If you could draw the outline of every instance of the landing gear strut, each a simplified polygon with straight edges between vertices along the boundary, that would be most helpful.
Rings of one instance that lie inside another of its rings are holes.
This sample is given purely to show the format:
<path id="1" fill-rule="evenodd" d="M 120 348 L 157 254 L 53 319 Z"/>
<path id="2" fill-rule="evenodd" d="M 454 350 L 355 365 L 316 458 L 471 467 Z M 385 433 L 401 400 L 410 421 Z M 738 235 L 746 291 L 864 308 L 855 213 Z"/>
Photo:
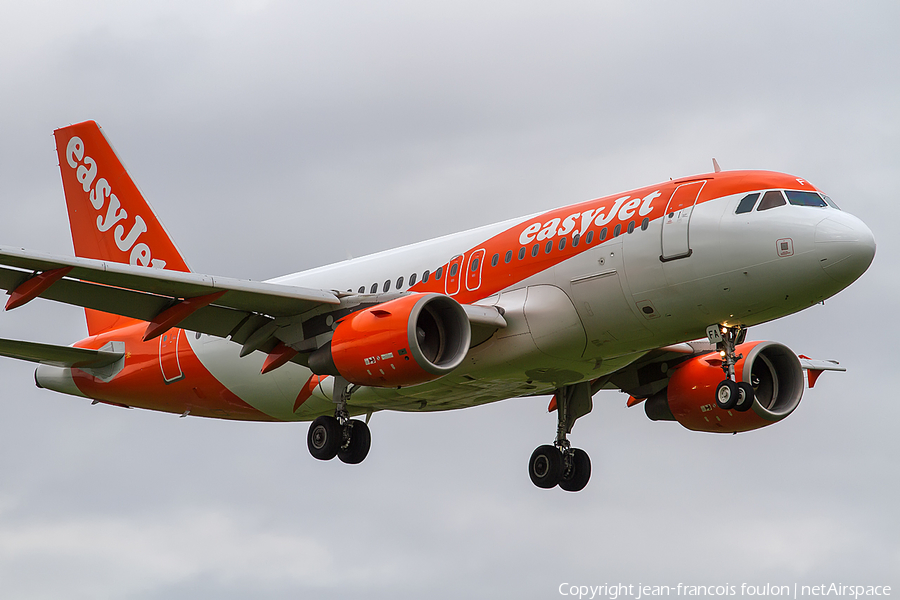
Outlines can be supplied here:
<path id="1" fill-rule="evenodd" d="M 558 418 L 557 436 L 553 445 L 541 445 L 534 451 L 529 461 L 529 474 L 532 481 L 537 487 L 548 489 L 557 486 L 567 491 L 579 491 L 587 485 L 591 474 L 591 465 L 589 457 L 583 450 L 571 447 L 567 437 L 576 419 L 590 412 L 592 407 L 590 383 L 584 382 L 575 385 L 559 388 L 554 396 Z"/>
<path id="2" fill-rule="evenodd" d="M 754 401 L 754 389 L 748 382 L 735 382 L 735 365 L 744 355 L 736 355 L 735 346 L 743 342 L 746 335 L 746 329 L 741 326 L 728 326 L 716 324 L 707 327 L 707 336 L 710 342 L 715 344 L 723 360 L 722 367 L 726 378 L 718 384 L 716 391 L 716 405 L 723 410 L 729 410 L 733 409 L 741 412 L 749 410 L 752 406 Z"/>
<path id="3" fill-rule="evenodd" d="M 371 445 L 371 433 L 365 421 L 350 419 L 347 407 L 348 400 L 357 386 L 351 386 L 343 377 L 336 377 L 334 382 L 335 416 L 321 416 L 315 419 L 310 426 L 307 438 L 309 452 L 315 458 L 321 460 L 331 460 L 336 456 L 343 462 L 349 464 L 358 464 L 366 458 Z"/>

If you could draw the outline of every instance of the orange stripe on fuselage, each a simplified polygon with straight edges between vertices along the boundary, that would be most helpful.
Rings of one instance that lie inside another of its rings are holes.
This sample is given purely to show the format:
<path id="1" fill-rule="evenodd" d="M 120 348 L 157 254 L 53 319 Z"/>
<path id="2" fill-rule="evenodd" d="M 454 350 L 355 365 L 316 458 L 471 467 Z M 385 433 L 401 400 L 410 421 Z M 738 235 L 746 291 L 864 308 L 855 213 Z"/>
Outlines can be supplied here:
<path id="1" fill-rule="evenodd" d="M 440 266 L 443 272 L 440 281 L 431 276 L 428 282 L 419 282 L 409 289 L 413 292 L 427 292 L 448 293 L 461 303 L 471 303 L 494 294 L 613 238 L 616 225 L 620 225 L 620 235 L 624 235 L 630 222 L 634 222 L 634 230 L 639 231 L 644 218 L 652 222 L 662 217 L 670 197 L 679 185 L 692 181 L 706 181 L 696 204 L 740 193 L 769 188 L 818 190 L 807 181 L 787 174 L 765 171 L 727 171 L 683 178 L 552 210 L 527 220 L 486 240 Z M 471 269 L 472 256 L 482 256 L 480 286 L 473 290 L 466 289 L 466 271 Z M 449 269 L 454 262 L 460 266 L 454 279 L 449 279 Z M 499 263 L 496 268 L 489 265 L 495 253 L 499 255 Z M 642 215 L 644 200 L 656 193 L 660 195 L 649 199 L 646 212 Z M 567 237 L 565 248 L 559 249 L 559 237 Z M 572 245 L 575 232 L 580 234 L 578 247 Z M 507 251 L 513 252 L 511 263 L 504 263 Z M 518 254 L 522 247 L 526 248 L 525 258 L 519 261 Z M 589 231 L 593 232 L 592 244 L 585 243 Z M 608 230 L 604 240 L 599 239 L 603 227 Z M 545 252 L 548 240 L 553 242 L 551 252 Z M 531 256 L 535 244 L 539 245 L 537 256 Z M 523 244 L 523 234 L 527 230 L 529 241 Z"/>
<path id="2" fill-rule="evenodd" d="M 78 369 L 72 368 L 72 376 L 79 389 L 87 396 L 101 401 L 178 414 L 183 414 L 187 411 L 196 416 L 261 421 L 277 420 L 253 408 L 223 386 L 201 363 L 185 339 L 178 346 L 177 359 L 184 378 L 166 384 L 160 362 L 161 337 L 147 342 L 142 340 L 146 323 L 141 323 L 81 340 L 75 347 L 98 349 L 112 341 L 126 342 L 125 368 L 109 382 L 104 382 Z M 174 358 L 175 348 L 166 348 L 163 359 Z M 176 335 L 178 330 L 174 329 L 163 335 Z M 188 333 L 183 331 L 182 338 Z"/>

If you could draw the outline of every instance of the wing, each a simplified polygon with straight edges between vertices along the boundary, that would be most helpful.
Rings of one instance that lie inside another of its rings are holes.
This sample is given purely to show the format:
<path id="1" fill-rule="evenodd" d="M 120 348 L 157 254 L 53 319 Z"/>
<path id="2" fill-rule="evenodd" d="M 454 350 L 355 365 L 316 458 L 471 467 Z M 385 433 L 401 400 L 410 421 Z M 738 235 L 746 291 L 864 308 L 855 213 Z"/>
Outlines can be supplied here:
<path id="1" fill-rule="evenodd" d="M 327 316 L 335 320 L 360 308 L 391 299 L 386 295 L 371 296 L 166 270 L 82 258 L 60 257 L 0 246 L 0 288 L 10 291 L 7 309 L 18 307 L 37 297 L 132 318 L 148 322 L 144 338 L 150 340 L 174 326 L 233 340 L 242 345 L 242 356 L 258 349 L 269 353 L 280 341 L 302 351 L 315 350 L 315 337 L 332 331 Z M 493 307 L 466 306 L 466 312 L 471 324 L 478 330 L 491 332 L 507 324 Z"/>
<path id="2" fill-rule="evenodd" d="M 231 337 L 241 344 L 254 332 L 278 318 L 300 316 L 321 307 L 336 307 L 342 303 L 334 292 L 151 268 L 80 258 L 58 257 L 0 246 L 0 288 L 10 290 L 12 296 L 6 308 L 13 308 L 38 297 L 146 321 L 158 326 L 148 331 L 148 340 L 175 325 L 195 331 L 222 337 Z"/>

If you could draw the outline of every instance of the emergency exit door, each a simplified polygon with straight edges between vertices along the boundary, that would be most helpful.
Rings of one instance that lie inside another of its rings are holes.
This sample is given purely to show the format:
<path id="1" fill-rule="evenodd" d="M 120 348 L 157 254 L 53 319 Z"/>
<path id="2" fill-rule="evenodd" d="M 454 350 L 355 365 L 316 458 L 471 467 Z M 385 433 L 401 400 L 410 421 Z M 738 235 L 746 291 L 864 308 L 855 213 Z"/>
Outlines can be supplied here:
<path id="1" fill-rule="evenodd" d="M 181 367 L 178 352 L 183 330 L 173 328 L 159 337 L 159 361 L 164 381 L 167 384 L 183 379 L 184 375 Z"/>

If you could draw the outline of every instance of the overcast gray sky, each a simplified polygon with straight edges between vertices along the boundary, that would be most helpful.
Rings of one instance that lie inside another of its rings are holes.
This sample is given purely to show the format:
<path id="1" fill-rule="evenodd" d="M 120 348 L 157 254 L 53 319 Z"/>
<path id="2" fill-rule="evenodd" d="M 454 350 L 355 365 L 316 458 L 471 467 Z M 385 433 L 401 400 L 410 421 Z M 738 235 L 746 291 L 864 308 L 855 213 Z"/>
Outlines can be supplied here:
<path id="1" fill-rule="evenodd" d="M 49 252 L 72 253 L 52 130 L 88 118 L 99 122 L 196 272 L 263 279 L 479 225 L 711 169 L 712 156 L 726 169 L 762 167 L 806 177 L 872 228 L 879 246 L 875 262 L 861 280 L 824 305 L 750 331 L 751 338 L 779 340 L 801 354 L 841 360 L 849 372 L 824 375 L 789 420 L 739 437 L 697 434 L 670 423 L 652 423 L 615 391 L 598 394 L 593 412 L 576 424 L 571 440 L 591 454 L 595 474 L 581 494 L 537 490 L 525 470 L 534 446 L 552 441 L 556 425 L 545 398 L 519 399 L 447 414 L 377 414 L 372 418 L 373 450 L 361 466 L 317 462 L 306 453 L 306 425 L 222 422 L 101 406 L 34 388 L 31 364 L 0 360 L 0 595 L 4 598 L 498 598 L 557 598 L 559 584 L 820 584 L 900 585 L 900 483 L 896 357 L 898 179 L 900 170 L 900 6 L 897 2 L 466 2 L 243 2 L 0 2 L 0 243 Z M 0 318 L 0 336 L 67 344 L 86 335 L 82 311 L 38 300 Z"/>

